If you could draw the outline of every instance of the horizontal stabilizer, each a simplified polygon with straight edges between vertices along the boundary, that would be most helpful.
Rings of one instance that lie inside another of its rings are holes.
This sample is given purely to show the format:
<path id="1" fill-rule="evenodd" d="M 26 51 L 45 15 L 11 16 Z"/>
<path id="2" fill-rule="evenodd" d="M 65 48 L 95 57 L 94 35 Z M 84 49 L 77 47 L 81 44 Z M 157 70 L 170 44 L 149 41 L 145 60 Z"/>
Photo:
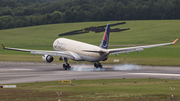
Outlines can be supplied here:
<path id="1" fill-rule="evenodd" d="M 100 53 L 107 53 L 103 51 L 102 50 L 98 51 L 85 50 L 81 50 L 85 52 L 89 52 Z"/>

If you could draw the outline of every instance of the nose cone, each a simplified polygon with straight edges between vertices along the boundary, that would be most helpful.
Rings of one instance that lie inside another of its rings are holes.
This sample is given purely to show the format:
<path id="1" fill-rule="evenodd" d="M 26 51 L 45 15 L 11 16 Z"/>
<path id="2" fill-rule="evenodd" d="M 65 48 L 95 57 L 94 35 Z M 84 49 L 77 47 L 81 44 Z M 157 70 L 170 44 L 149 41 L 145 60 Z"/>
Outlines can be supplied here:
<path id="1" fill-rule="evenodd" d="M 55 51 L 58 45 L 59 41 L 58 40 L 60 39 L 56 39 L 53 44 L 53 48 Z"/>

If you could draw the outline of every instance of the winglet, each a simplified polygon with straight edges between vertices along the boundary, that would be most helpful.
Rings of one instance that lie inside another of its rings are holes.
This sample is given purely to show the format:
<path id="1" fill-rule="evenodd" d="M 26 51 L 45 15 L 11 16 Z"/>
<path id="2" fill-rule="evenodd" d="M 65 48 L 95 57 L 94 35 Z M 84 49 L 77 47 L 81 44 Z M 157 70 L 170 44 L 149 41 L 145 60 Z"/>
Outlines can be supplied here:
<path id="1" fill-rule="evenodd" d="M 3 49 L 5 49 L 5 47 L 2 43 Z"/>
<path id="2" fill-rule="evenodd" d="M 173 44 L 177 42 L 178 41 L 178 37 L 173 43 Z"/>

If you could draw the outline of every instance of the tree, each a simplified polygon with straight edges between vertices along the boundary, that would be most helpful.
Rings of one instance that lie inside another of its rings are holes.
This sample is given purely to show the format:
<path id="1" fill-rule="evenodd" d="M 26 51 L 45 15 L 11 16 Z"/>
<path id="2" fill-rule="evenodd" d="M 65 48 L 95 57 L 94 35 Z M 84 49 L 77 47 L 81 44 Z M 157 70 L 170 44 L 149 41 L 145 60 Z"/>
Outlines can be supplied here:
<path id="1" fill-rule="evenodd" d="M 9 28 L 28 26 L 57 23 L 68 22 L 72 22 L 93 21 L 97 21 L 120 20 L 142 20 L 175 19 L 180 19 L 180 0 L 0 0 L 0 15 L 1 27 L 0 29 Z M 8 21 L 7 21 L 7 17 L 9 19 L 13 19 Z"/>
<path id="2" fill-rule="evenodd" d="M 62 13 L 58 11 L 54 11 L 52 14 L 52 19 L 51 17 L 52 23 L 60 23 L 61 21 L 61 19 Z"/>
<path id="3" fill-rule="evenodd" d="M 7 5 L 3 11 L 2 10 L 3 15 L 7 15 L 14 16 L 12 9 L 8 6 Z"/>

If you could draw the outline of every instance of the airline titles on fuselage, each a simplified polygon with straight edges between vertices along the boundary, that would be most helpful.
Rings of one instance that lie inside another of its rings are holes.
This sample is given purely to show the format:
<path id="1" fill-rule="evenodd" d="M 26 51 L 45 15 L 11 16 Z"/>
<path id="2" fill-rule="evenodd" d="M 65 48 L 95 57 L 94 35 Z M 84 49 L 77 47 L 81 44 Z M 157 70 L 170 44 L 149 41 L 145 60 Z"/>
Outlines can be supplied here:
<path id="1" fill-rule="evenodd" d="M 54 46 L 55 48 L 64 49 L 65 48 L 67 44 L 57 41 L 56 41 L 54 45 L 56 46 Z"/>

